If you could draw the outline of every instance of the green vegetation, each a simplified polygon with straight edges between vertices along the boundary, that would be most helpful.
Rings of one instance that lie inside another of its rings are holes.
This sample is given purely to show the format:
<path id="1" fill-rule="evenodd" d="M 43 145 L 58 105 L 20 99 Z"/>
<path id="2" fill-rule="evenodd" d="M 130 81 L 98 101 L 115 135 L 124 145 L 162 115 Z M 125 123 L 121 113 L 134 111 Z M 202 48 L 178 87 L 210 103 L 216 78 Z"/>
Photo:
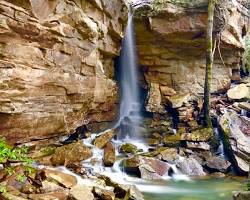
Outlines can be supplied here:
<path id="1" fill-rule="evenodd" d="M 25 182 L 26 178 L 27 177 L 23 174 L 18 174 L 16 177 L 17 181 L 22 182 L 22 183 Z"/>
<path id="2" fill-rule="evenodd" d="M 246 191 L 250 191 L 250 179 L 248 179 L 243 185 L 243 190 Z"/>
<path id="3" fill-rule="evenodd" d="M 6 193 L 7 191 L 7 190 L 6 186 L 4 186 L 0 185 L 0 193 Z"/>
<path id="4" fill-rule="evenodd" d="M 6 139 L 0 138 L 0 163 L 7 163 L 13 161 L 18 161 L 22 162 L 26 164 L 30 164 L 34 161 L 27 156 L 28 150 L 28 148 L 24 146 L 25 147 L 13 147 L 7 144 L 5 140 Z"/>
<path id="5" fill-rule="evenodd" d="M 54 154 L 55 152 L 56 147 L 51 146 L 47 146 L 42 148 L 40 149 L 42 150 L 40 150 L 43 155 L 44 156 L 48 156 Z"/>

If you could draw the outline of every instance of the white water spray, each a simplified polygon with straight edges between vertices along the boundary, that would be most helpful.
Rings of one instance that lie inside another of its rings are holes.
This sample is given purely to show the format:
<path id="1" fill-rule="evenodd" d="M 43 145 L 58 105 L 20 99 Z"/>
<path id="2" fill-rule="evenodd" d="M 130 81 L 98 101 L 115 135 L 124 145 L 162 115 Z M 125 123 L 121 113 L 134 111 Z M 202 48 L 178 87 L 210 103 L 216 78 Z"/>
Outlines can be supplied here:
<path id="1" fill-rule="evenodd" d="M 120 61 L 120 75 L 121 95 L 120 114 L 118 122 L 118 126 L 122 124 L 129 127 L 128 123 L 129 124 L 133 123 L 133 131 L 127 129 L 126 131 L 121 131 L 120 135 L 120 139 L 124 138 L 128 135 L 132 137 L 136 138 L 136 132 L 140 131 L 137 128 L 141 120 L 140 113 L 139 89 L 138 82 L 138 75 L 137 58 L 135 40 L 134 31 L 133 16 L 130 11 L 129 16 L 128 23 L 126 31 L 124 40 L 123 41 L 121 54 Z"/>

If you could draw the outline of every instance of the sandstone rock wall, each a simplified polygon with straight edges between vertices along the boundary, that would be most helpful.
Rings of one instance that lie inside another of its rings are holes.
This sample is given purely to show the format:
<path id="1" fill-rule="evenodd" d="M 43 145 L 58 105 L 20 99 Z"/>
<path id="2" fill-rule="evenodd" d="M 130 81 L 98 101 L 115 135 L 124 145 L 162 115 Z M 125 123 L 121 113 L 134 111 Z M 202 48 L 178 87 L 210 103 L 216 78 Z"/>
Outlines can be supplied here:
<path id="1" fill-rule="evenodd" d="M 172 88 L 181 93 L 188 92 L 199 94 L 203 93 L 203 89 L 205 72 L 206 34 L 207 18 L 207 0 L 174 1 L 166 0 L 161 1 L 157 0 L 145 0 L 138 1 L 134 4 L 136 20 L 136 25 L 137 45 L 139 57 L 139 61 L 145 76 L 146 81 L 148 85 L 157 83 L 160 87 L 165 86 Z M 249 9 L 243 1 L 230 1 L 224 2 L 226 9 L 222 11 L 224 15 L 223 17 L 216 16 L 215 33 L 221 31 L 221 39 L 219 43 L 220 55 L 217 47 L 215 54 L 215 62 L 213 72 L 212 91 L 215 92 L 227 89 L 230 85 L 231 78 L 235 78 L 239 73 L 241 58 L 244 50 L 243 39 L 249 26 Z M 174 4 L 170 2 L 178 2 Z"/>
<path id="2" fill-rule="evenodd" d="M 0 135 L 6 137 L 9 141 L 18 142 L 49 137 L 62 134 L 73 132 L 76 127 L 90 122 L 114 120 L 115 115 L 117 99 L 117 86 L 113 79 L 113 60 L 119 53 L 120 43 L 127 16 L 127 8 L 122 0 L 10 0 L 6 1 L 0 0 Z"/>

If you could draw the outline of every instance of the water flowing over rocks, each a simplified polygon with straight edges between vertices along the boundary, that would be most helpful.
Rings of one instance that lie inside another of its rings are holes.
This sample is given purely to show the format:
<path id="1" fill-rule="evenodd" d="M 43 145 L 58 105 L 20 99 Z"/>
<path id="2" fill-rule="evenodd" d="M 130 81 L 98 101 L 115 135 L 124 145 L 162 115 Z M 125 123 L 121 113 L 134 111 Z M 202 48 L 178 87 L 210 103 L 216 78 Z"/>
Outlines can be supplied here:
<path id="1" fill-rule="evenodd" d="M 72 133 L 78 127 L 91 122 L 110 121 L 115 120 L 118 94 L 116 82 L 114 80 L 114 59 L 119 53 L 121 41 L 126 23 L 128 10 L 123 0 L 74 1 L 58 0 L 35 0 L 19 1 L 9 0 L 0 2 L 0 30 L 1 34 L 0 45 L 0 121 L 1 135 L 13 142 L 20 142 Z"/>

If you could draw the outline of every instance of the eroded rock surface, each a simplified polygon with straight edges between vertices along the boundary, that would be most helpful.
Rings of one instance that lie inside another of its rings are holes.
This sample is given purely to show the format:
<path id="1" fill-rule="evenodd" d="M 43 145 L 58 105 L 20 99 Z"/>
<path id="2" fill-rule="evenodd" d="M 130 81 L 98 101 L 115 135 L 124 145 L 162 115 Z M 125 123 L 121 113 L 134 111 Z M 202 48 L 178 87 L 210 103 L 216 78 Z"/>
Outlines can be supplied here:
<path id="1" fill-rule="evenodd" d="M 113 81 L 114 69 L 114 58 L 119 54 L 120 44 L 127 17 L 127 8 L 122 0 L 93 0 L 89 1 L 43 0 L 35 0 L 19 1 L 9 0 L 0 2 L 0 122 L 0 134 L 10 141 L 19 142 L 35 139 L 40 139 L 73 132 L 77 127 L 90 122 L 109 121 L 114 119 L 116 110 L 117 96 L 117 84 Z"/>

